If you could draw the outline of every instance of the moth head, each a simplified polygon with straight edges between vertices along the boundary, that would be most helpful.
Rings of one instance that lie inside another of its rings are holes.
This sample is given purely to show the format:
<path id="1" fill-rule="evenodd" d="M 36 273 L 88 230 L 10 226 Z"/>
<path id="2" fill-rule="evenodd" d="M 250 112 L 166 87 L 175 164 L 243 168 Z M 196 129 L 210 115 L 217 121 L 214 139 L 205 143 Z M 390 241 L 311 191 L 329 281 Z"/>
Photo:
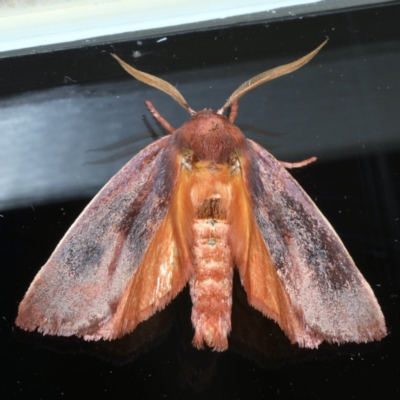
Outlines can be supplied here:
<path id="1" fill-rule="evenodd" d="M 217 111 L 217 114 L 222 115 L 227 108 L 231 106 L 241 98 L 245 94 L 251 90 L 262 84 L 294 71 L 300 68 L 310 61 L 328 41 L 328 37 L 322 44 L 310 53 L 296 61 L 268 70 L 257 75 L 241 84 L 232 94 L 227 101 L 224 106 Z M 126 63 L 115 54 L 111 54 L 129 74 L 133 76 L 137 79 L 168 94 L 192 115 L 196 114 L 196 111 L 190 108 L 190 107 L 180 92 L 176 88 L 166 81 L 164 80 L 149 74 L 138 70 Z"/>

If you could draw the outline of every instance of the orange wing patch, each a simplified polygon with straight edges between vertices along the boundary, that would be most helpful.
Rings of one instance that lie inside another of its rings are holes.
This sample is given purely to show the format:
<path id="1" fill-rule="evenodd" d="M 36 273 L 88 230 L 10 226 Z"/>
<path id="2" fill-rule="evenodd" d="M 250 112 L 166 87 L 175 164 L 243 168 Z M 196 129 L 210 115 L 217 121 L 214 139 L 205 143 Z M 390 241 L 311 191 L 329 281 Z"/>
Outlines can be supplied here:
<path id="1" fill-rule="evenodd" d="M 171 205 L 166 216 L 151 241 L 135 274 L 127 286 L 122 297 L 115 306 L 116 310 L 112 318 L 108 321 L 94 334 L 85 336 L 85 340 L 96 340 L 101 338 L 112 339 L 120 337 L 134 330 L 139 323 L 149 318 L 157 311 L 162 309 L 183 289 L 187 282 L 192 269 L 190 253 L 190 226 L 191 220 L 182 207 L 183 201 L 181 197 L 185 195 L 185 191 L 180 189 L 179 183 L 171 200 Z"/>
<path id="2" fill-rule="evenodd" d="M 280 278 L 255 220 L 252 208 L 252 201 L 242 177 L 239 175 L 231 181 L 233 199 L 230 210 L 230 221 L 231 227 L 230 236 L 231 246 L 234 256 L 235 263 L 239 271 L 242 283 L 247 294 L 249 304 L 277 322 L 292 342 L 296 341 L 296 332 L 302 331 L 306 337 L 305 341 L 309 342 L 308 334 L 300 326 L 298 316 L 294 314 L 288 296 Z"/>

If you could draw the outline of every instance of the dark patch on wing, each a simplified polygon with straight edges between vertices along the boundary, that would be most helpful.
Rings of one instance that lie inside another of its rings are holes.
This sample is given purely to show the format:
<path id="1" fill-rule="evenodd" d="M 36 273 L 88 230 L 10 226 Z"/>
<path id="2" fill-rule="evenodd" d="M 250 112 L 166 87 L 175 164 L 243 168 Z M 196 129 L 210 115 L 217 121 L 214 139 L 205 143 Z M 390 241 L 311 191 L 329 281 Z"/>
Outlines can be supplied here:
<path id="1" fill-rule="evenodd" d="M 248 139 L 248 148 L 245 153 L 249 164 L 245 172 L 245 179 L 249 188 L 254 207 L 253 211 L 257 224 L 291 304 L 297 320 L 297 328 L 293 328 L 294 338 L 301 346 L 315 346 L 324 339 L 331 342 L 366 341 L 382 338 L 386 333 L 383 315 L 371 289 L 360 273 L 337 235 L 315 205 L 292 177 L 273 156 L 254 142 Z"/>
<path id="2" fill-rule="evenodd" d="M 93 240 L 88 240 L 83 247 L 79 240 L 72 238 L 70 243 L 68 245 L 61 249 L 59 256 L 68 272 L 70 277 L 78 276 L 87 268 L 96 266 L 100 261 L 104 252 L 104 244 L 97 242 L 94 237 Z"/>
<path id="3" fill-rule="evenodd" d="M 170 136 L 160 139 L 144 149 L 122 168 L 106 185 L 86 208 L 62 240 L 49 260 L 36 277 L 20 306 L 17 323 L 25 329 L 32 330 L 38 327 L 41 332 L 68 336 L 74 334 L 83 335 L 94 331 L 97 326 L 111 315 L 144 254 L 149 242 L 161 223 L 168 209 L 172 189 L 175 183 L 177 171 L 172 158 L 176 155 L 171 149 L 167 152 Z"/>
<path id="4" fill-rule="evenodd" d="M 286 170 L 275 159 L 271 158 L 263 158 L 262 163 L 257 162 L 257 157 L 252 158 L 251 170 L 250 174 L 252 178 L 251 187 L 252 193 L 257 193 L 252 197 L 255 204 L 254 211 L 258 225 L 267 243 L 276 267 L 283 272 L 293 267 L 294 258 L 290 253 L 294 251 L 307 262 L 308 266 L 313 270 L 321 284 L 328 283 L 339 289 L 348 282 L 358 278 L 345 265 L 349 258 L 345 249 L 331 229 L 320 214 L 315 206 Z M 286 274 L 289 280 L 291 274 Z"/>

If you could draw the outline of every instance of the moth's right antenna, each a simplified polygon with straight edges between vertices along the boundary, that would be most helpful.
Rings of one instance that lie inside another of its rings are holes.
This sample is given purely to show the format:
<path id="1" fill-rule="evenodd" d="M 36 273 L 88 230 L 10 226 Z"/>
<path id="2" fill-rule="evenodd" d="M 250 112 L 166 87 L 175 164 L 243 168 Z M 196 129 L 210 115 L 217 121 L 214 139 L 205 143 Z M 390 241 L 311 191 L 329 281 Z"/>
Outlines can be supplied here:
<path id="1" fill-rule="evenodd" d="M 274 68 L 266 71 L 248 80 L 238 87 L 231 95 L 226 103 L 217 113 L 222 115 L 224 111 L 234 103 L 241 97 L 246 93 L 258 86 L 269 81 L 277 78 L 281 76 L 292 72 L 300 68 L 310 61 L 328 41 L 328 37 L 322 44 L 313 51 L 300 59 L 291 63 Z"/>

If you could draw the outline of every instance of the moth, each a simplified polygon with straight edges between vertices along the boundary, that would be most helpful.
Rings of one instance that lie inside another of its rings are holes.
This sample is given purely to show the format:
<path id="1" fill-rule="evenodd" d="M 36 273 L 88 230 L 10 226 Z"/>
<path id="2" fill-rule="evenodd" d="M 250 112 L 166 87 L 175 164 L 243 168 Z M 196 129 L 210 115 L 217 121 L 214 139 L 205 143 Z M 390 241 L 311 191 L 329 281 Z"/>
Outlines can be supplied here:
<path id="1" fill-rule="evenodd" d="M 135 69 L 113 55 L 125 70 L 139 80 L 168 94 L 189 112 L 191 119 L 175 130 L 157 111 L 150 102 L 146 103 L 151 113 L 169 133 L 148 146 L 135 156 L 109 181 L 84 210 L 60 242 L 48 261 L 38 273 L 20 304 L 16 324 L 25 330 L 64 336 L 76 335 L 87 340 L 116 339 L 134 330 L 137 325 L 164 307 L 189 283 L 192 306 L 191 318 L 194 329 L 193 345 L 199 349 L 206 345 L 217 351 L 227 350 L 231 321 L 233 270 L 237 268 L 250 305 L 277 322 L 290 340 L 302 347 L 315 348 L 323 341 L 337 343 L 381 340 L 386 334 L 384 317 L 372 290 L 359 271 L 333 228 L 285 168 L 301 167 L 312 162 L 315 158 L 292 164 L 278 161 L 260 145 L 246 138 L 234 123 L 240 98 L 255 87 L 300 68 L 313 58 L 326 42 L 310 53 L 294 62 L 268 70 L 245 82 L 235 90 L 223 107 L 216 112 L 209 110 L 193 111 L 178 90 L 166 81 Z M 223 113 L 230 108 L 229 117 Z"/>

